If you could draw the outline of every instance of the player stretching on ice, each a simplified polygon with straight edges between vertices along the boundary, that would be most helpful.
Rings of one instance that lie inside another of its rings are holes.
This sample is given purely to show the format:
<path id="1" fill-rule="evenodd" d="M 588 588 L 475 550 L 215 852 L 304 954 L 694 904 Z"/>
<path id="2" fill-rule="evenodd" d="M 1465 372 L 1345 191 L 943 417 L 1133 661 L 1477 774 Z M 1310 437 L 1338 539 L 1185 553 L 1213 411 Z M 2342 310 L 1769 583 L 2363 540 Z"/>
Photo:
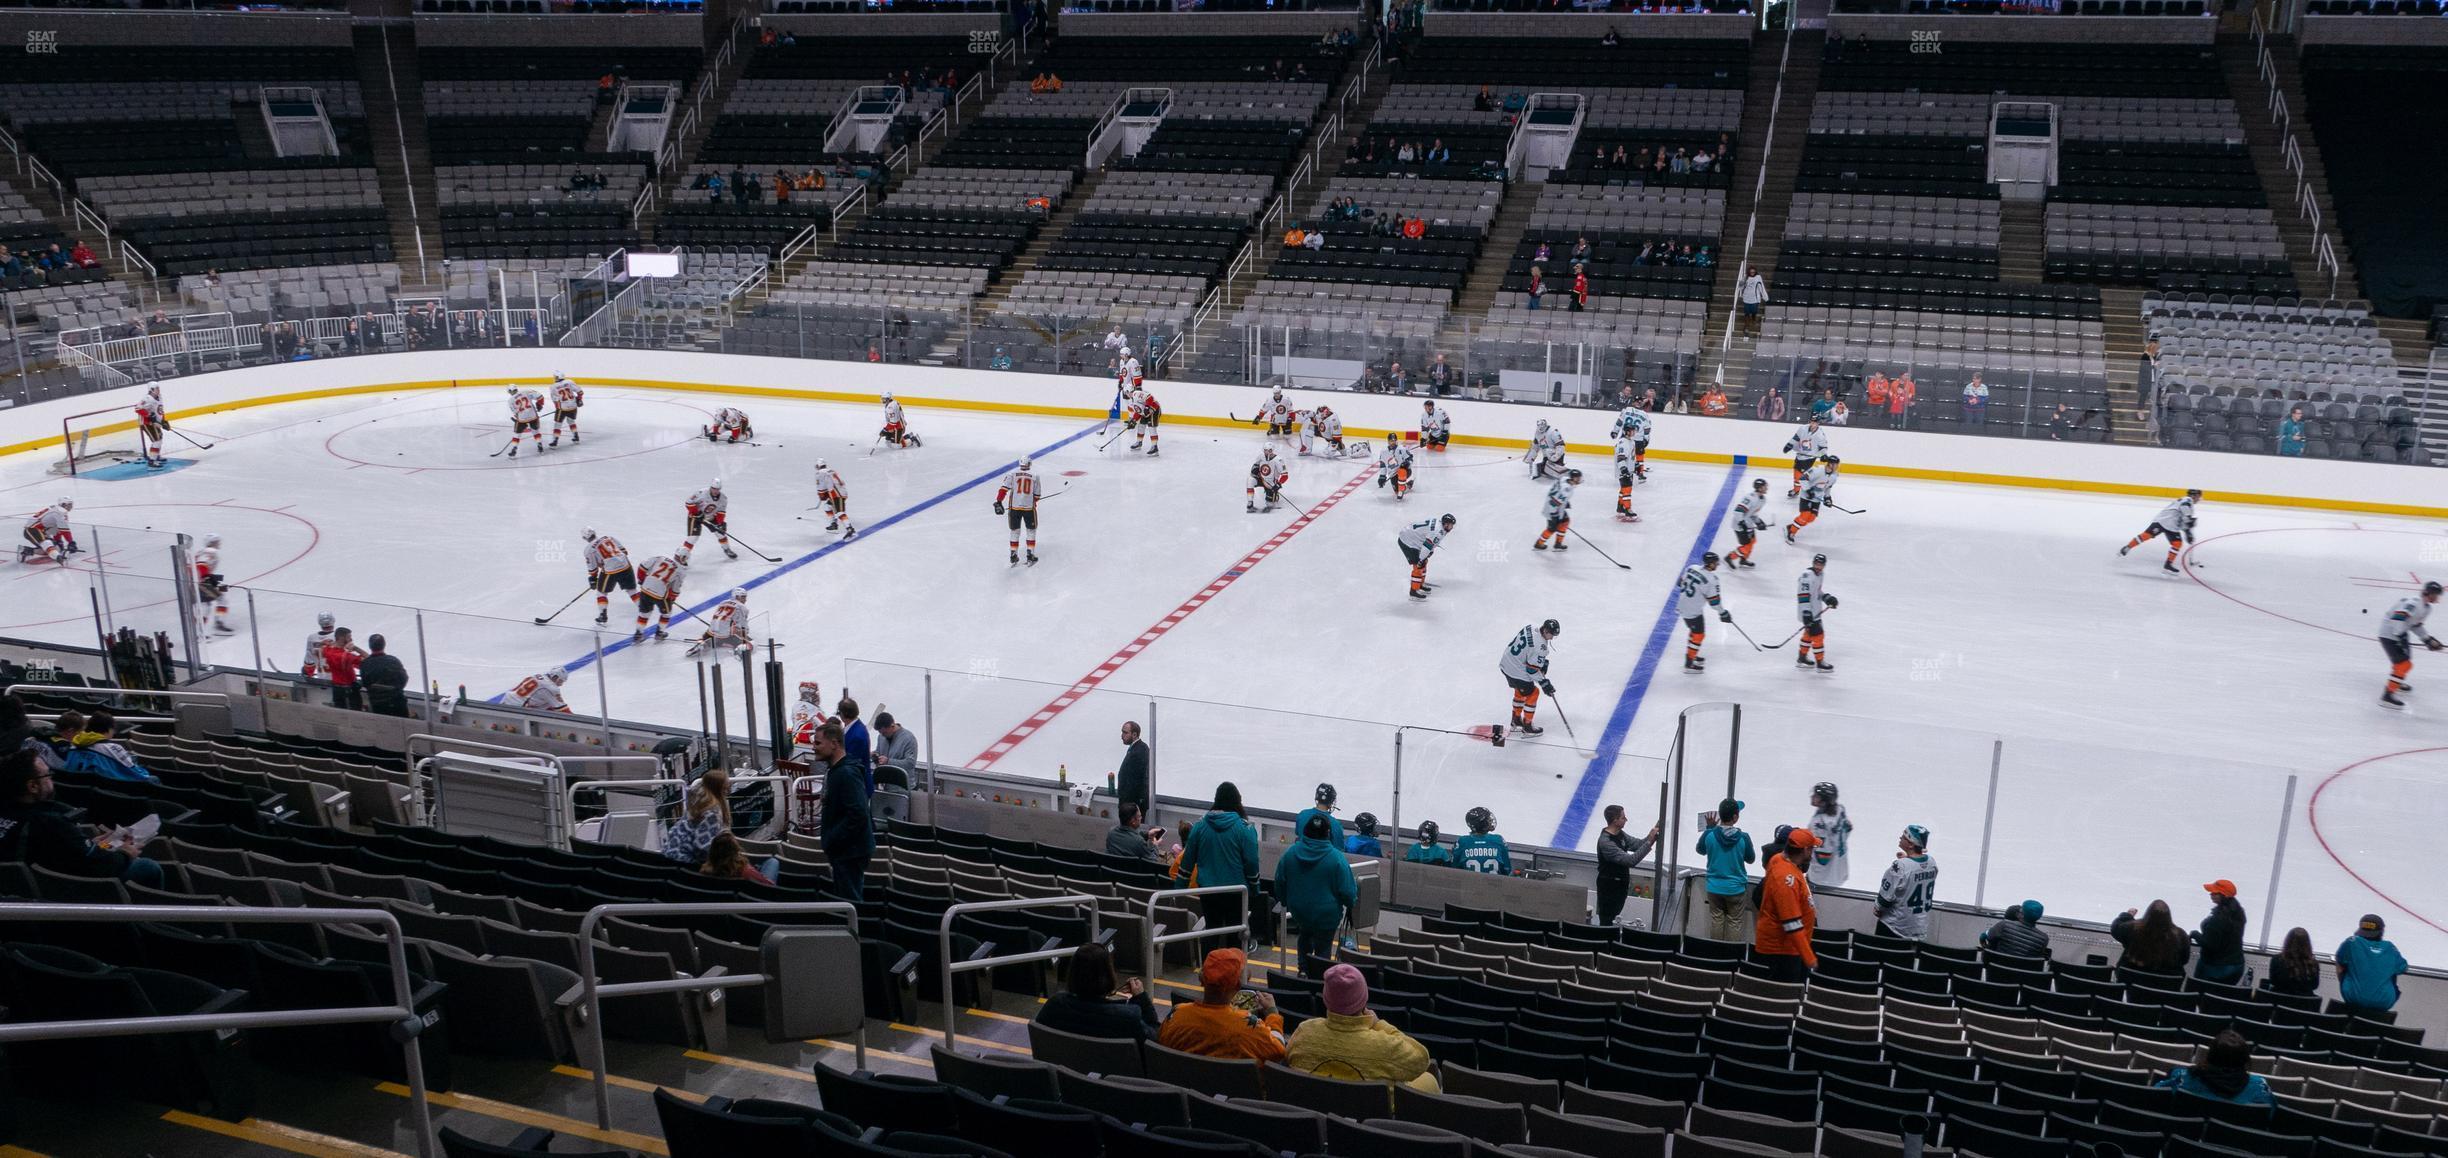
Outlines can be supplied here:
<path id="1" fill-rule="evenodd" d="M 1245 485 L 1245 511 L 1252 513 L 1259 513 L 1258 498 L 1262 493 L 1266 504 L 1264 509 L 1270 511 L 1281 498 L 1282 489 L 1288 481 L 1288 465 L 1278 458 L 1273 446 L 1263 448 L 1261 456 L 1250 466 L 1248 481 Z"/>
<path id="2" fill-rule="evenodd" d="M 1324 442 L 1335 458 L 1347 457 L 1348 453 L 1344 442 L 1342 421 L 1328 406 L 1322 405 L 1310 412 L 1299 433 L 1299 453 L 1304 456 L 1312 454 L 1312 437 Z"/>
<path id="3" fill-rule="evenodd" d="M 195 617 L 198 630 L 204 630 L 209 622 L 210 629 L 223 635 L 234 634 L 234 629 L 225 622 L 228 611 L 226 580 L 221 571 L 221 537 L 217 534 L 208 534 L 203 537 L 201 546 L 190 556 L 195 571 L 197 600 Z"/>
<path id="4" fill-rule="evenodd" d="M 1032 459 L 1024 456 L 1018 460 L 1014 471 L 1006 475 L 995 497 L 993 509 L 998 516 L 1006 516 L 1010 539 L 1010 565 L 1019 565 L 1022 560 L 1022 531 L 1026 532 L 1026 562 L 1032 566 L 1039 560 L 1034 551 L 1038 522 L 1037 504 L 1042 496 L 1041 484 L 1033 470 Z"/>
<path id="5" fill-rule="evenodd" d="M 634 605 L 636 588 L 635 576 L 630 557 L 623 546 L 612 536 L 599 536 L 591 527 L 582 531 L 590 589 L 595 592 L 598 612 L 595 622 L 602 625 L 608 622 L 608 595 L 616 586 L 628 593 Z"/>
<path id="6" fill-rule="evenodd" d="M 1279 388 L 1262 405 L 1252 420 L 1253 424 L 1264 423 L 1267 427 L 1267 437 L 1272 438 L 1282 437 L 1291 433 L 1294 419 L 1294 409 Z"/>
<path id="7" fill-rule="evenodd" d="M 688 564 L 686 552 L 677 557 L 657 556 L 648 558 L 638 567 L 639 582 L 636 600 L 636 623 L 632 641 L 645 639 L 650 616 L 655 620 L 653 636 L 658 642 L 668 638 L 668 626 L 672 612 L 678 606 Z"/>
<path id="8" fill-rule="evenodd" d="M 568 714 L 573 711 L 563 698 L 560 690 L 569 677 L 566 669 L 556 666 L 547 671 L 525 678 L 509 692 L 506 698 L 512 705 L 533 710 L 557 712 Z"/>
<path id="9" fill-rule="evenodd" d="M 1825 658 L 1823 613 L 1839 606 L 1836 597 L 1824 591 L 1824 572 L 1827 559 L 1824 554 L 1814 555 L 1811 565 L 1799 577 L 1797 588 L 1797 606 L 1802 625 L 1799 636 L 1798 668 L 1826 673 L 1835 668 Z"/>
<path id="10" fill-rule="evenodd" d="M 1732 624 L 1733 616 L 1722 604 L 1718 570 L 1721 559 L 1716 552 L 1705 552 L 1699 564 L 1688 567 L 1678 581 L 1678 615 L 1686 625 L 1688 633 L 1684 669 L 1693 672 L 1704 671 L 1705 659 L 1699 654 L 1705 639 L 1707 613 L 1713 609 L 1721 622 Z"/>
<path id="11" fill-rule="evenodd" d="M 565 376 L 557 374 L 549 392 L 549 398 L 553 411 L 551 446 L 559 446 L 563 429 L 566 423 L 571 443 L 576 446 L 581 441 L 578 427 L 579 413 L 584 401 L 583 390 Z"/>
<path id="12" fill-rule="evenodd" d="M 1447 450 L 1450 439 L 1451 417 L 1432 400 L 1423 401 L 1423 409 L 1419 431 L 1422 448 L 1427 451 L 1441 453 Z"/>
<path id="13" fill-rule="evenodd" d="M 884 412 L 884 425 L 878 436 L 883 443 L 902 450 L 922 446 L 922 440 L 909 430 L 904 410 L 894 396 L 889 392 L 880 396 Z"/>
<path id="14" fill-rule="evenodd" d="M 1624 406 L 1616 421 L 1611 435 L 1618 441 L 1618 457 L 1623 459 L 1622 444 L 1628 440 L 1631 444 L 1630 460 L 1632 479 L 1641 482 L 1646 482 L 1645 451 L 1651 439 L 1653 424 L 1649 416 L 1636 403 Z"/>
<path id="15" fill-rule="evenodd" d="M 2397 601 L 2383 621 L 2378 637 L 2391 663 L 2391 671 L 2381 699 L 2384 706 L 2401 709 L 2404 705 L 2399 693 L 2411 693 L 2410 672 L 2412 667 L 2411 644 L 2418 641 L 2431 651 L 2439 651 L 2448 646 L 2427 631 L 2425 621 L 2431 608 L 2441 598 L 2443 586 L 2438 580 L 2424 583 L 2419 596 L 2409 596 Z"/>
<path id="16" fill-rule="evenodd" d="M 1456 517 L 1449 513 L 1437 519 L 1414 522 L 1398 533 L 1398 546 L 1407 562 L 1411 564 L 1409 595 L 1413 600 L 1424 600 L 1433 588 L 1426 582 L 1427 564 L 1444 537 L 1456 526 Z"/>
<path id="17" fill-rule="evenodd" d="M 846 512 L 847 495 L 846 484 L 837 470 L 829 467 L 825 460 L 819 458 L 814 467 L 816 487 L 821 506 L 827 511 L 828 519 L 826 530 L 842 530 L 844 543 L 854 538 L 857 532 Z"/>
<path id="18" fill-rule="evenodd" d="M 1729 565 L 1738 568 L 1752 568 L 1756 566 L 1751 560 L 1759 532 L 1767 528 L 1771 522 L 1766 513 L 1769 501 L 1768 482 L 1763 478 L 1753 479 L 1752 489 L 1739 498 L 1733 507 L 1733 529 L 1738 545 L 1729 555 Z"/>
<path id="19" fill-rule="evenodd" d="M 2195 506 L 2203 493 L 2197 488 L 2188 490 L 2183 497 L 2164 508 L 2148 527 L 2118 550 L 2121 557 L 2150 539 L 2164 534 L 2170 544 L 2162 569 L 2169 573 L 2179 573 L 2177 561 L 2187 543 L 2197 541 L 2195 533 L 2196 517 Z"/>
<path id="20" fill-rule="evenodd" d="M 686 560 L 692 554 L 699 536 L 710 528 L 727 558 L 738 559 L 738 553 L 730 546 L 727 530 L 727 497 L 723 491 L 721 481 L 718 477 L 705 488 L 692 494 L 686 501 L 686 532 L 680 554 L 681 559 Z"/>
<path id="21" fill-rule="evenodd" d="M 1786 542 L 1796 544 L 1799 531 L 1815 522 L 1822 507 L 1830 502 L 1840 462 L 1837 456 L 1831 454 L 1822 456 L 1818 464 L 1809 469 L 1802 481 L 1802 489 L 1797 516 L 1786 528 Z"/>
<path id="22" fill-rule="evenodd" d="M 1500 672 L 1512 690 L 1511 729 L 1521 734 L 1533 736 L 1543 733 L 1533 720 L 1540 694 L 1554 695 L 1554 688 L 1547 675 L 1550 657 L 1550 642 L 1560 634 L 1560 624 L 1551 618 L 1536 626 L 1524 626 L 1510 642 L 1500 660 Z M 1500 744 L 1505 730 L 1497 729 L 1495 738 Z"/>
<path id="23" fill-rule="evenodd" d="M 736 408 L 724 407 L 716 412 L 712 424 L 704 428 L 704 437 L 710 442 L 738 443 L 744 440 L 753 440 L 754 434 L 749 418 L 744 412 Z"/>
<path id="24" fill-rule="evenodd" d="M 1568 549 L 1571 498 L 1583 475 L 1578 469 L 1569 469 L 1550 489 L 1545 500 L 1543 510 L 1546 526 L 1534 544 L 1534 550 L 1548 550 L 1550 537 L 1554 540 L 1553 550 L 1560 551 Z"/>
<path id="25" fill-rule="evenodd" d="M 735 588 L 727 599 L 708 616 L 706 633 L 691 643 L 688 654 L 693 656 L 711 650 L 728 649 L 740 655 L 751 654 L 754 643 L 749 633 L 748 591 L 744 588 Z"/>
<path id="26" fill-rule="evenodd" d="M 513 436 L 510 442 L 509 456 L 515 458 L 519 451 L 519 443 L 522 436 L 532 438 L 539 456 L 546 447 L 539 429 L 543 395 L 513 386 L 508 388 L 508 405 L 513 423 Z"/>
<path id="27" fill-rule="evenodd" d="M 1807 472 L 1827 452 L 1829 444 L 1826 434 L 1822 431 L 1817 417 L 1813 416 L 1790 437 L 1784 449 L 1793 459 L 1793 479 L 1787 497 L 1794 498 L 1801 493 Z"/>
<path id="28" fill-rule="evenodd" d="M 135 405 L 144 458 L 149 469 L 163 469 L 167 465 L 162 453 L 163 437 L 170 425 L 158 385 L 153 385 Z"/>
<path id="29" fill-rule="evenodd" d="M 1404 498 L 1413 486 L 1414 453 L 1398 431 L 1388 431 L 1385 444 L 1380 453 L 1377 462 L 1378 470 L 1377 485 L 1382 488 L 1391 485 L 1398 501 Z"/>
<path id="30" fill-rule="evenodd" d="M 18 562 L 23 563 L 37 557 L 61 564 L 66 563 L 69 556 L 82 550 L 75 541 L 70 520 L 74 499 L 63 497 L 54 504 L 34 514 L 24 526 L 22 536 L 26 543 L 18 549 Z"/>

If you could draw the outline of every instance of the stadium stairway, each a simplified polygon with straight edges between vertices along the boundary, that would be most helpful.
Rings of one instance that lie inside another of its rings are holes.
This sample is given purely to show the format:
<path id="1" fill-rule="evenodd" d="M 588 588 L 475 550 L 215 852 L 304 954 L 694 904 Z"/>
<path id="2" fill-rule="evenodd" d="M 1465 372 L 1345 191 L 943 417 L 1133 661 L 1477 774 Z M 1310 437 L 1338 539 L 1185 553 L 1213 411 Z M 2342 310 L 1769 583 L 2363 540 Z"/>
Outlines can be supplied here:
<path id="1" fill-rule="evenodd" d="M 2308 118 L 2309 106 L 2295 59 L 2296 45 L 2292 37 L 2271 37 L 2268 42 L 2281 95 L 2297 126 L 2294 135 L 2322 226 L 2334 250 L 2340 271 L 2332 293 L 2330 276 L 2318 269 L 2312 223 L 2297 209 L 2297 180 L 2284 154 L 2288 129 L 2274 119 L 2266 85 L 2258 72 L 2256 45 L 2249 35 L 2221 35 L 2216 43 L 2221 66 L 2244 127 L 2246 142 L 2271 207 L 2298 286 L 2306 296 L 2361 297 L 2360 280 L 2328 188 L 2323 161 Z"/>
<path id="2" fill-rule="evenodd" d="M 2142 311 L 2143 289 L 2123 286 L 2101 286 L 2100 290 L 2109 401 L 2108 431 L 2113 442 L 2131 445 L 2153 445 L 2148 419 L 2142 415 L 2139 398 L 2139 374 L 2146 334 Z"/>
<path id="3" fill-rule="evenodd" d="M 357 23 L 353 30 L 360 85 L 382 199 L 388 210 L 394 253 L 402 271 L 401 296 L 441 293 L 442 245 L 439 198 L 430 152 L 415 34 L 404 3 L 386 3 L 382 17 Z"/>
<path id="4" fill-rule="evenodd" d="M 1736 154 L 1719 250 L 1720 260 L 1703 335 L 1698 380 L 1721 382 L 1737 410 L 1742 406 L 1753 341 L 1738 334 L 1730 347 L 1718 348 L 1734 308 L 1745 256 L 1744 237 L 1756 213 L 1757 225 L 1747 259 L 1767 279 L 1772 303 L 1778 290 L 1775 266 L 1818 86 L 1824 41 L 1822 30 L 1792 31 L 1790 58 L 1784 34 L 1756 33 L 1752 46 L 1743 117 L 1736 136 Z M 1763 155 L 1770 161 L 1764 188 L 1757 182 Z M 1783 92 L 1778 98 L 1781 61 Z"/>
<path id="5" fill-rule="evenodd" d="M 1454 351 L 1468 348 L 1469 327 L 1484 322 L 1508 271 L 1512 259 L 1537 208 L 1545 182 L 1522 180 L 1508 183 L 1477 260 L 1464 283 L 1453 311 L 1446 316 L 1439 341 L 1441 350 Z M 1568 274 L 1556 280 L 1568 290 L 1571 283 Z"/>
<path id="6" fill-rule="evenodd" d="M 704 76 L 712 78 L 713 83 L 700 107 L 694 135 L 685 141 L 669 166 L 655 175 L 656 208 L 670 204 L 694 164 L 705 142 L 711 139 L 713 125 L 735 84 L 743 74 L 759 43 L 744 20 L 733 24 L 728 35 L 733 53 L 726 64 L 718 57 L 719 47 L 707 50 Z M 649 213 L 639 223 L 640 235 L 649 242 L 656 241 L 659 213 Z M 683 92 L 672 112 L 671 130 L 676 131 L 695 92 Z M 590 126 L 588 147 L 603 139 L 604 123 Z M 605 114 L 599 109 L 596 120 L 603 121 Z"/>

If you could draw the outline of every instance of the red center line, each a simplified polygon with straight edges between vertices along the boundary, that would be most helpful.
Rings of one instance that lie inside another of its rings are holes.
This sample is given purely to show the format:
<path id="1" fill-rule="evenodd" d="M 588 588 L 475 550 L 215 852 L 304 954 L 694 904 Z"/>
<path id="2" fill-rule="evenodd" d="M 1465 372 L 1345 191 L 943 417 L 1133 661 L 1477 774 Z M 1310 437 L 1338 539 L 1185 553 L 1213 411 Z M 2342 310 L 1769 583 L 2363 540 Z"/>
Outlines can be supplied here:
<path id="1" fill-rule="evenodd" d="M 966 764 L 967 770 L 989 770 L 999 759 L 1041 729 L 1201 607 L 1213 599 L 1358 488 L 1376 473 L 1373 466 L 1366 468 L 1269 539 L 1262 543 L 1152 626 L 1141 633 Z"/>

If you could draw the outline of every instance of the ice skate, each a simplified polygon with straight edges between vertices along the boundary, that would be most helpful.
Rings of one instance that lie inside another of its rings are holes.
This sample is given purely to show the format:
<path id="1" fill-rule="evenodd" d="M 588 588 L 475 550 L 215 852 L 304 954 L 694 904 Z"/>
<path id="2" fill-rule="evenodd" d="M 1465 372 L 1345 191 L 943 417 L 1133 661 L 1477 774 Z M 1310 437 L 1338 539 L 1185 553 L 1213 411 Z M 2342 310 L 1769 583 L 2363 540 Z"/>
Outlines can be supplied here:
<path id="1" fill-rule="evenodd" d="M 557 433 L 550 440 L 547 445 L 553 447 L 557 447 L 560 443 L 560 437 Z"/>
<path id="2" fill-rule="evenodd" d="M 1694 672 L 1703 671 L 1705 661 L 1698 657 L 1687 657 L 1684 663 L 1684 670 Z"/>
<path id="3" fill-rule="evenodd" d="M 2180 574 L 2181 570 L 2173 560 L 2163 562 L 2163 571 L 2172 574 Z"/>
<path id="4" fill-rule="evenodd" d="M 599 625 L 608 624 L 608 610 L 599 609 L 598 614 L 593 621 Z"/>
<path id="5" fill-rule="evenodd" d="M 237 633 L 235 628 L 222 621 L 215 621 L 210 628 L 217 634 L 224 635 L 233 635 Z"/>
<path id="6" fill-rule="evenodd" d="M 2118 553 L 2120 557 L 2128 556 L 2132 548 L 2132 543 L 2119 548 Z"/>
<path id="7" fill-rule="evenodd" d="M 1032 550 L 1025 554 L 1025 563 L 1031 566 L 1035 565 L 1039 560 Z"/>
<path id="8" fill-rule="evenodd" d="M 724 544 L 723 549 L 726 558 L 735 560 L 739 558 L 738 553 L 729 546 Z"/>
<path id="9" fill-rule="evenodd" d="M 1823 659 L 1819 659 L 1814 665 L 1814 669 L 1821 673 L 1832 673 L 1835 669 L 1834 665 Z"/>
<path id="10" fill-rule="evenodd" d="M 1019 564 L 1019 555 L 1017 551 L 1012 551 L 1010 554 L 1009 565 L 1016 566 Z"/>
<path id="11" fill-rule="evenodd" d="M 1542 735 L 1544 730 L 1533 723 L 1524 722 L 1515 724 L 1513 730 L 1520 735 L 1529 736 L 1535 736 Z"/>
<path id="12" fill-rule="evenodd" d="M 2392 709 L 2401 710 L 2406 706 L 2404 701 L 2391 691 L 2384 691 L 2380 701 L 2383 706 Z"/>
<path id="13" fill-rule="evenodd" d="M 1409 591 L 1409 597 L 1414 600 L 1425 601 L 1428 596 L 1428 592 L 1422 588 L 1414 588 Z"/>

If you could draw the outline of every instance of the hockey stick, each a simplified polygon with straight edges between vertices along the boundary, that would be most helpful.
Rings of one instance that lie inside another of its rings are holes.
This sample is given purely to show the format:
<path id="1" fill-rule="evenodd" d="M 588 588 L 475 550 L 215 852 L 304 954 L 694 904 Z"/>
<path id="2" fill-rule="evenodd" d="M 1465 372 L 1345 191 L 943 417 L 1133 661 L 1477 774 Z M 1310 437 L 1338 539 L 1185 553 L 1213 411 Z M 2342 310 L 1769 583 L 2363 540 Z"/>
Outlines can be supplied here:
<path id="1" fill-rule="evenodd" d="M 1579 539 L 1592 550 L 1598 553 L 1601 558 L 1621 569 L 1630 570 L 1630 566 L 1614 559 L 1577 530 L 1578 529 L 1567 528 L 1574 537 Z"/>
<path id="2" fill-rule="evenodd" d="M 753 555 L 769 563 L 777 563 L 781 561 L 778 557 L 770 556 L 747 544 L 733 533 L 729 536 L 732 541 Z"/>
<path id="3" fill-rule="evenodd" d="M 594 592 L 594 587 L 590 585 L 548 616 L 535 618 L 534 622 L 539 625 L 548 624 L 560 614 L 564 613 L 587 595 Z"/>
<path id="4" fill-rule="evenodd" d="M 1763 651 L 1781 650 L 1782 647 L 1794 641 L 1802 632 L 1802 628 L 1798 627 L 1795 631 L 1779 643 L 1768 648 L 1762 648 Z"/>
<path id="5" fill-rule="evenodd" d="M 513 438 L 506 444 L 488 456 L 488 458 L 497 458 L 509 451 L 518 444 L 521 436 L 514 434 Z"/>
<path id="6" fill-rule="evenodd" d="M 1127 426 L 1117 430 L 1113 434 L 1098 445 L 1096 450 L 1101 453 L 1119 439 L 1125 433 L 1130 432 L 1131 428 Z"/>
<path id="7" fill-rule="evenodd" d="M 200 450 L 213 450 L 214 444 L 198 442 L 179 429 L 165 426 L 165 431 L 178 437 Z"/>
<path id="8" fill-rule="evenodd" d="M 1831 502 L 1825 502 L 1824 505 L 1832 509 L 1840 511 L 1845 513 L 1857 515 L 1866 514 L 1866 509 L 1857 509 L 1845 507 Z"/>
<path id="9" fill-rule="evenodd" d="M 1729 619 L 1725 621 L 1729 626 L 1734 628 L 1741 637 L 1757 651 L 1764 651 L 1769 650 L 1761 647 L 1752 639 L 1745 630 L 1740 627 L 1739 623 Z"/>
<path id="10" fill-rule="evenodd" d="M 1560 698 L 1554 697 L 1551 692 L 1549 702 L 1554 707 L 1558 720 L 1564 725 L 1568 739 L 1573 739 L 1577 744 L 1577 738 L 1569 722 L 1569 718 L 1561 707 Z"/>

